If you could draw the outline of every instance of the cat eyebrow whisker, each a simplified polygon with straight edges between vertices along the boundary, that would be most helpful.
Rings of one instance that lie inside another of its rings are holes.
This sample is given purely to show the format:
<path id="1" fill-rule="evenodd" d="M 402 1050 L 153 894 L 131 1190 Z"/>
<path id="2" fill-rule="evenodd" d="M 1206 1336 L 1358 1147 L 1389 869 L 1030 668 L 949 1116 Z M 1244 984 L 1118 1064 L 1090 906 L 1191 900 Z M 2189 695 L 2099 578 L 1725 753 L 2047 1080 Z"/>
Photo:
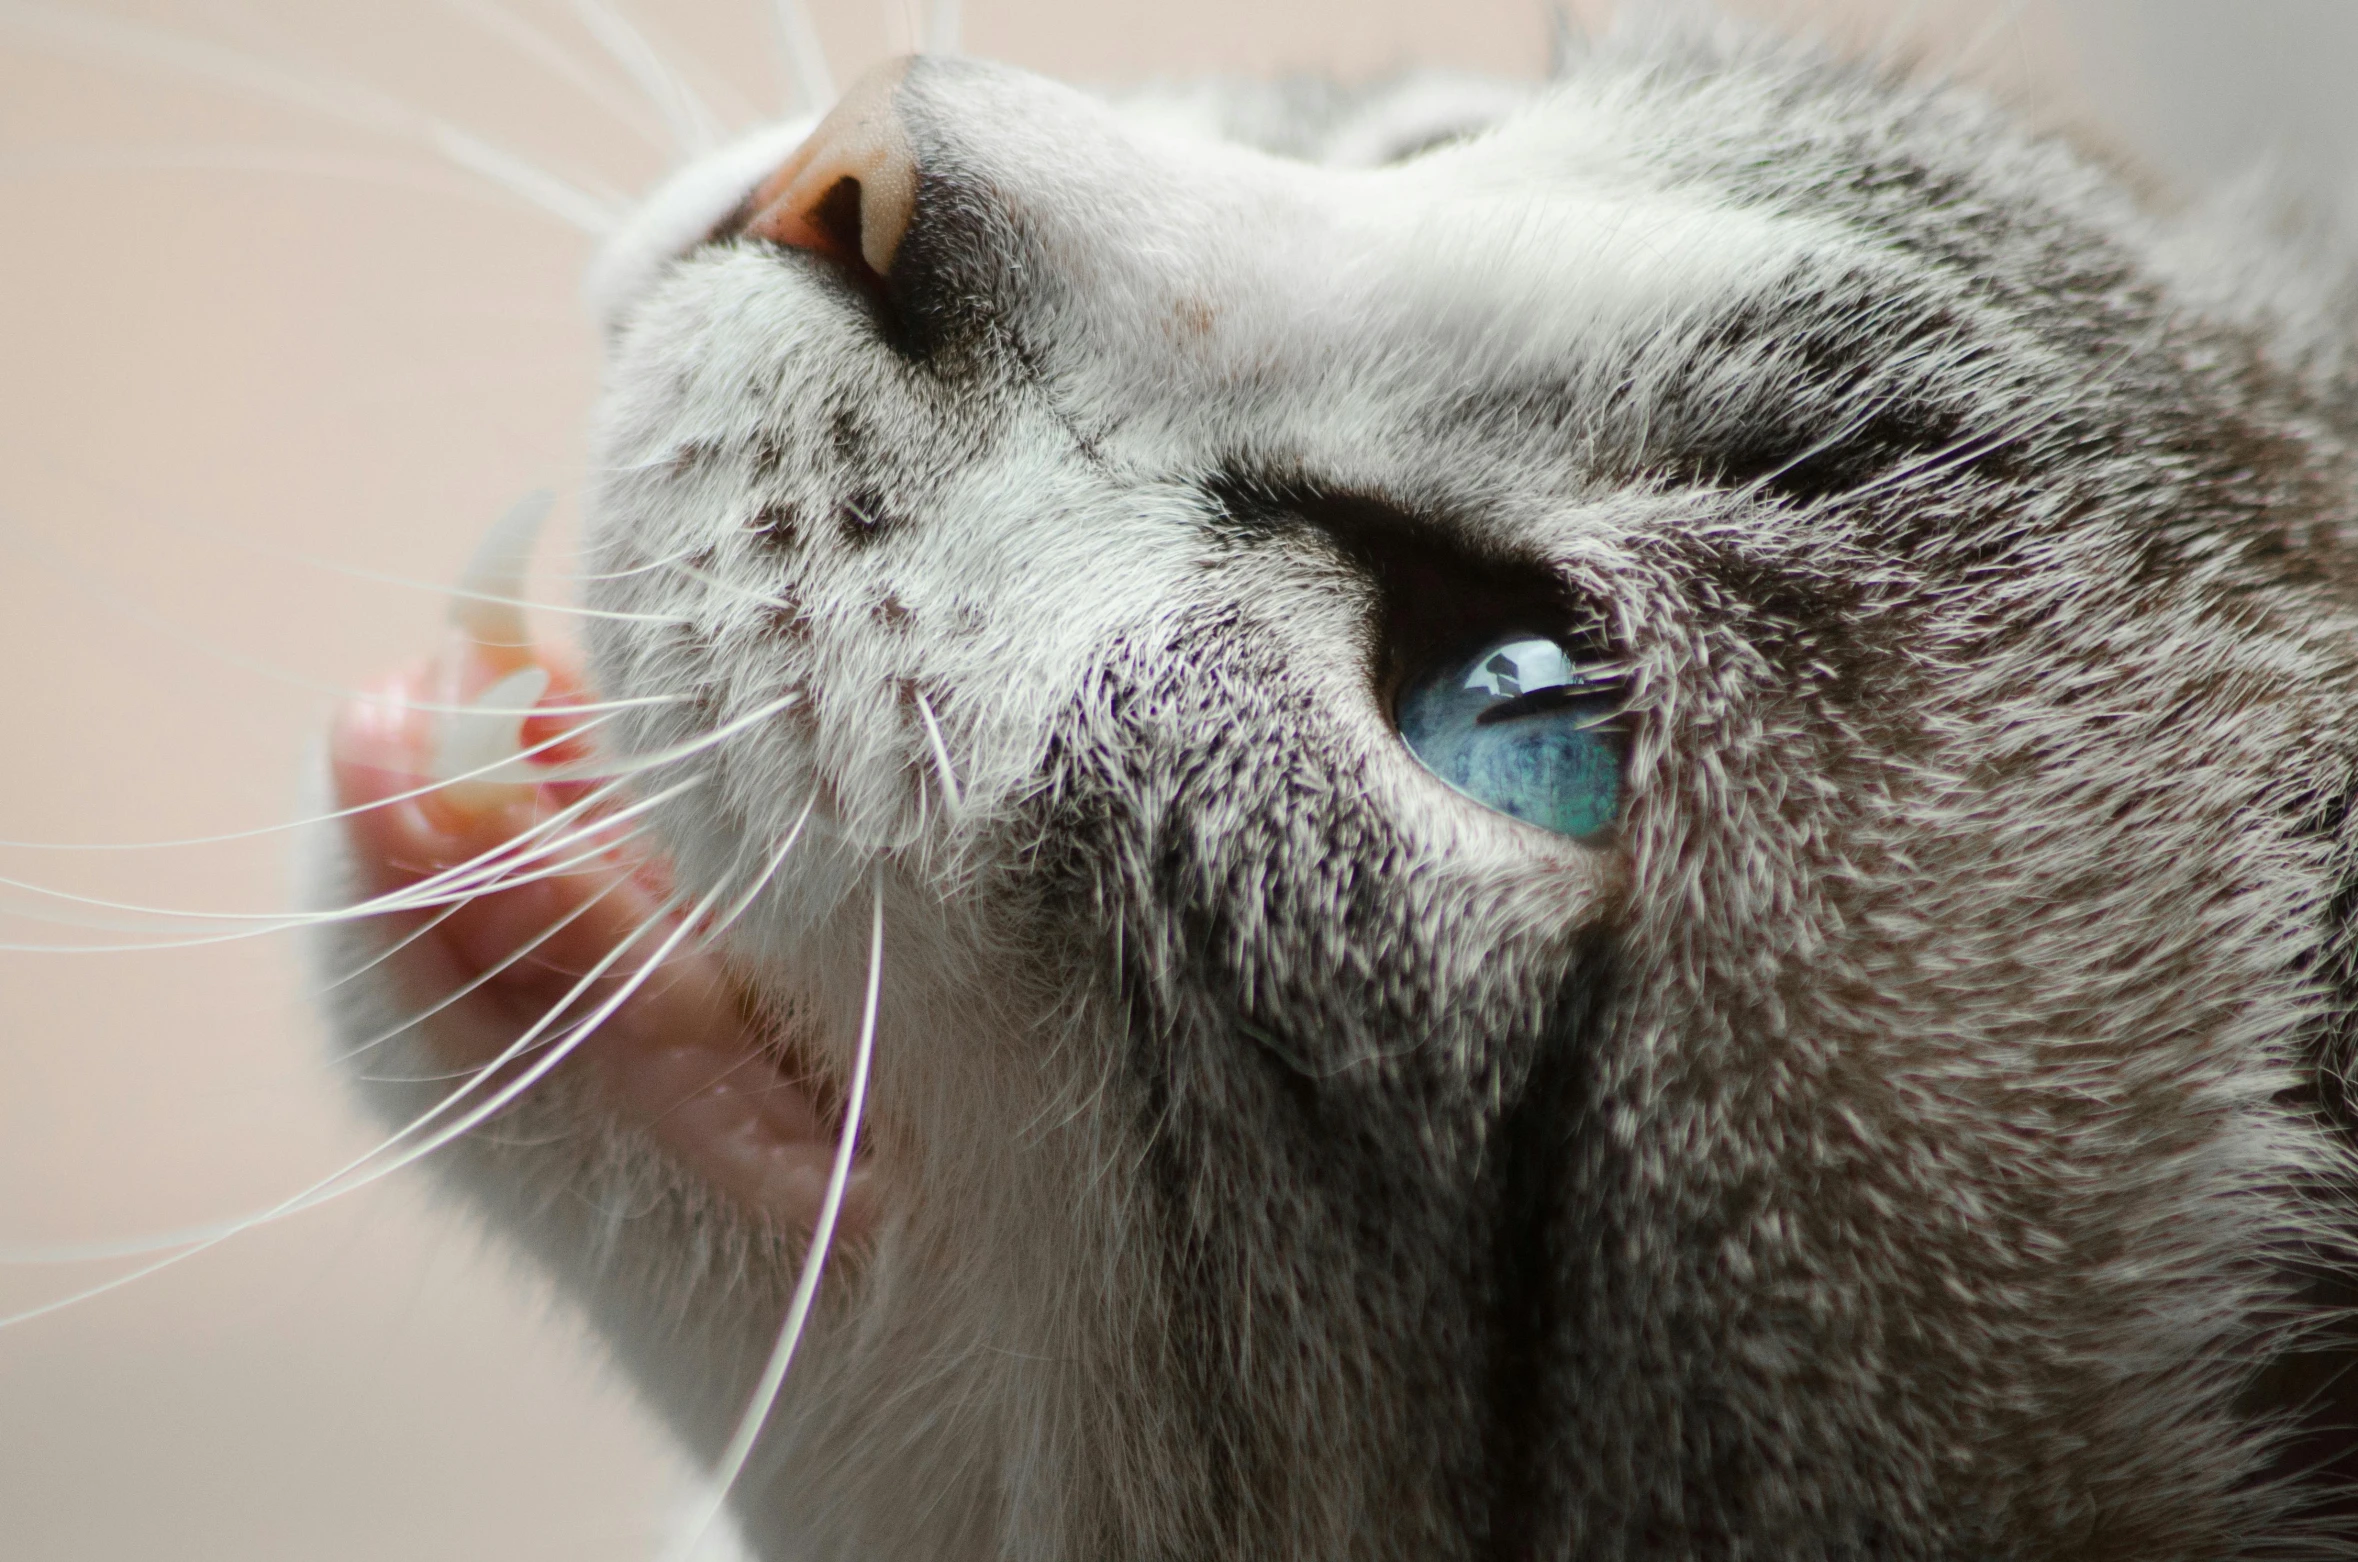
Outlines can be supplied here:
<path id="1" fill-rule="evenodd" d="M 424 147 L 448 163 L 485 180 L 542 212 L 596 238 L 619 228 L 630 206 L 621 196 L 563 178 L 367 84 L 310 68 L 308 74 L 254 53 L 117 18 L 84 15 L 27 0 L 0 0 L 0 27 L 69 54 L 94 57 L 109 65 L 128 63 L 244 91 L 342 123 Z"/>
<path id="2" fill-rule="evenodd" d="M 884 930 L 883 870 L 880 863 L 873 878 L 871 933 L 862 1020 L 845 1098 L 843 1121 L 819 1213 L 777 1341 L 730 1441 L 716 1465 L 711 1486 L 692 1523 L 684 1528 L 666 1555 L 670 1562 L 690 1562 L 743 1473 L 761 1433 L 774 1409 L 802 1337 L 831 1245 L 848 1183 L 870 1075 L 880 1005 Z"/>
<path id="3" fill-rule="evenodd" d="M 1908 463 L 1876 475 L 1832 497 L 1845 503 L 1894 489 L 1908 488 L 2002 449 L 2024 437 L 2054 413 L 2049 402 L 2033 402 L 1991 428 L 1969 433 Z M 2080 377 L 2080 385 L 2093 394 L 2136 355 L 2138 345 L 2132 341 Z"/>

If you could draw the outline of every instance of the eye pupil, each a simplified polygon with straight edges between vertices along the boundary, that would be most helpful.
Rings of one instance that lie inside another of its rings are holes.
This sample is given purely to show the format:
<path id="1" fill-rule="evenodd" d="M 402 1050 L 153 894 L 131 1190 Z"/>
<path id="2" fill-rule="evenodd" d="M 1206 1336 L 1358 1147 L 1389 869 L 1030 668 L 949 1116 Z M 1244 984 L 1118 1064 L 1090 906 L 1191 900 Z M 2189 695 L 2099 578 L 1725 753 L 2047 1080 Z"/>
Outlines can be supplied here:
<path id="1" fill-rule="evenodd" d="M 1592 838 L 1611 826 L 1620 811 L 1621 744 L 1611 724 L 1617 678 L 1609 666 L 1582 667 L 1560 643 L 1544 637 L 1518 636 L 1493 642 L 1477 655 L 1412 681 L 1401 697 L 1398 715 L 1402 738 L 1421 763 L 1454 788 L 1500 812 L 1577 839 Z"/>

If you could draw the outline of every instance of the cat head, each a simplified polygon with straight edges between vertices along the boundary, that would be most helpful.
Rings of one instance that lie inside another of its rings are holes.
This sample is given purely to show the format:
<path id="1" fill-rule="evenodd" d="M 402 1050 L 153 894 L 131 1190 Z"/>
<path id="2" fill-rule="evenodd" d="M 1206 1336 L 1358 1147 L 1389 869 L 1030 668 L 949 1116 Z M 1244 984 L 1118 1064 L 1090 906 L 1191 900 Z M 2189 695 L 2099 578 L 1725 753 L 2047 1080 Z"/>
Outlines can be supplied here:
<path id="1" fill-rule="evenodd" d="M 2350 783 L 2349 385 L 2331 299 L 2257 237 L 2158 218 L 2065 144 L 2018 131 L 1973 97 L 1773 49 L 1680 42 L 1604 51 L 1537 93 L 1423 81 L 1365 94 L 1216 87 L 1112 104 L 999 67 L 923 58 L 865 82 L 826 122 L 747 143 L 657 196 L 596 282 L 612 348 L 595 440 L 593 669 L 607 694 L 689 696 L 628 711 L 623 747 L 664 754 L 717 733 L 653 817 L 687 886 L 733 886 L 804 834 L 732 932 L 733 967 L 794 1065 L 841 1093 L 862 1019 L 873 895 L 886 929 L 863 1149 L 883 1212 L 831 1269 L 819 1320 L 738 1494 L 749 1530 L 796 1555 L 1146 1556 L 2215 1555 L 2289 1533 L 2255 1373 L 2281 1349 L 2292 1255 L 2331 1236 L 2336 1152 L 2314 1085 L 2341 1013 L 2338 826 Z M 797 1247 L 571 1137 L 538 1152 L 533 1229 L 692 1440 L 716 1448 L 774 1328 Z"/>

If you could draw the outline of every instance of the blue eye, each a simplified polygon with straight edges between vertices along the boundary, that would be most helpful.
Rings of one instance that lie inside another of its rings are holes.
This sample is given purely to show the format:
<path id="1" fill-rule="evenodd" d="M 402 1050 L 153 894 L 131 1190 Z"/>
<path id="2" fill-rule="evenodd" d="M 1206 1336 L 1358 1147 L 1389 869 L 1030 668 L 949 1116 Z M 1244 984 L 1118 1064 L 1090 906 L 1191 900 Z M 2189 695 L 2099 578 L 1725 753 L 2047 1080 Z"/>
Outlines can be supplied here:
<path id="1" fill-rule="evenodd" d="M 1610 724 L 1619 680 L 1617 670 L 1602 666 L 1580 666 L 1556 640 L 1525 635 L 1498 640 L 1473 657 L 1411 682 L 1398 700 L 1398 726 L 1409 749 L 1427 768 L 1457 790 L 1500 812 L 1579 840 L 1594 837 L 1616 822 L 1620 805 L 1622 756 L 1619 736 Z"/>

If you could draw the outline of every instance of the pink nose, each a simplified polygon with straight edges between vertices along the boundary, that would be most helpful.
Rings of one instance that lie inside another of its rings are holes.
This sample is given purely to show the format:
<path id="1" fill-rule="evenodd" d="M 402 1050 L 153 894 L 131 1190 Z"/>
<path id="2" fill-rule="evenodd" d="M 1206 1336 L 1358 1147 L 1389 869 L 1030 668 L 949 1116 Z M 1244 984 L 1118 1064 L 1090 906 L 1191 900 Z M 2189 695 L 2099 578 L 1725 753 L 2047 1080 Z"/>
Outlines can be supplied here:
<path id="1" fill-rule="evenodd" d="M 862 75 L 783 165 L 757 188 L 749 205 L 754 214 L 744 230 L 748 235 L 786 246 L 814 251 L 885 277 L 913 214 L 918 178 L 914 151 L 894 103 L 909 60 L 882 63 Z"/>

